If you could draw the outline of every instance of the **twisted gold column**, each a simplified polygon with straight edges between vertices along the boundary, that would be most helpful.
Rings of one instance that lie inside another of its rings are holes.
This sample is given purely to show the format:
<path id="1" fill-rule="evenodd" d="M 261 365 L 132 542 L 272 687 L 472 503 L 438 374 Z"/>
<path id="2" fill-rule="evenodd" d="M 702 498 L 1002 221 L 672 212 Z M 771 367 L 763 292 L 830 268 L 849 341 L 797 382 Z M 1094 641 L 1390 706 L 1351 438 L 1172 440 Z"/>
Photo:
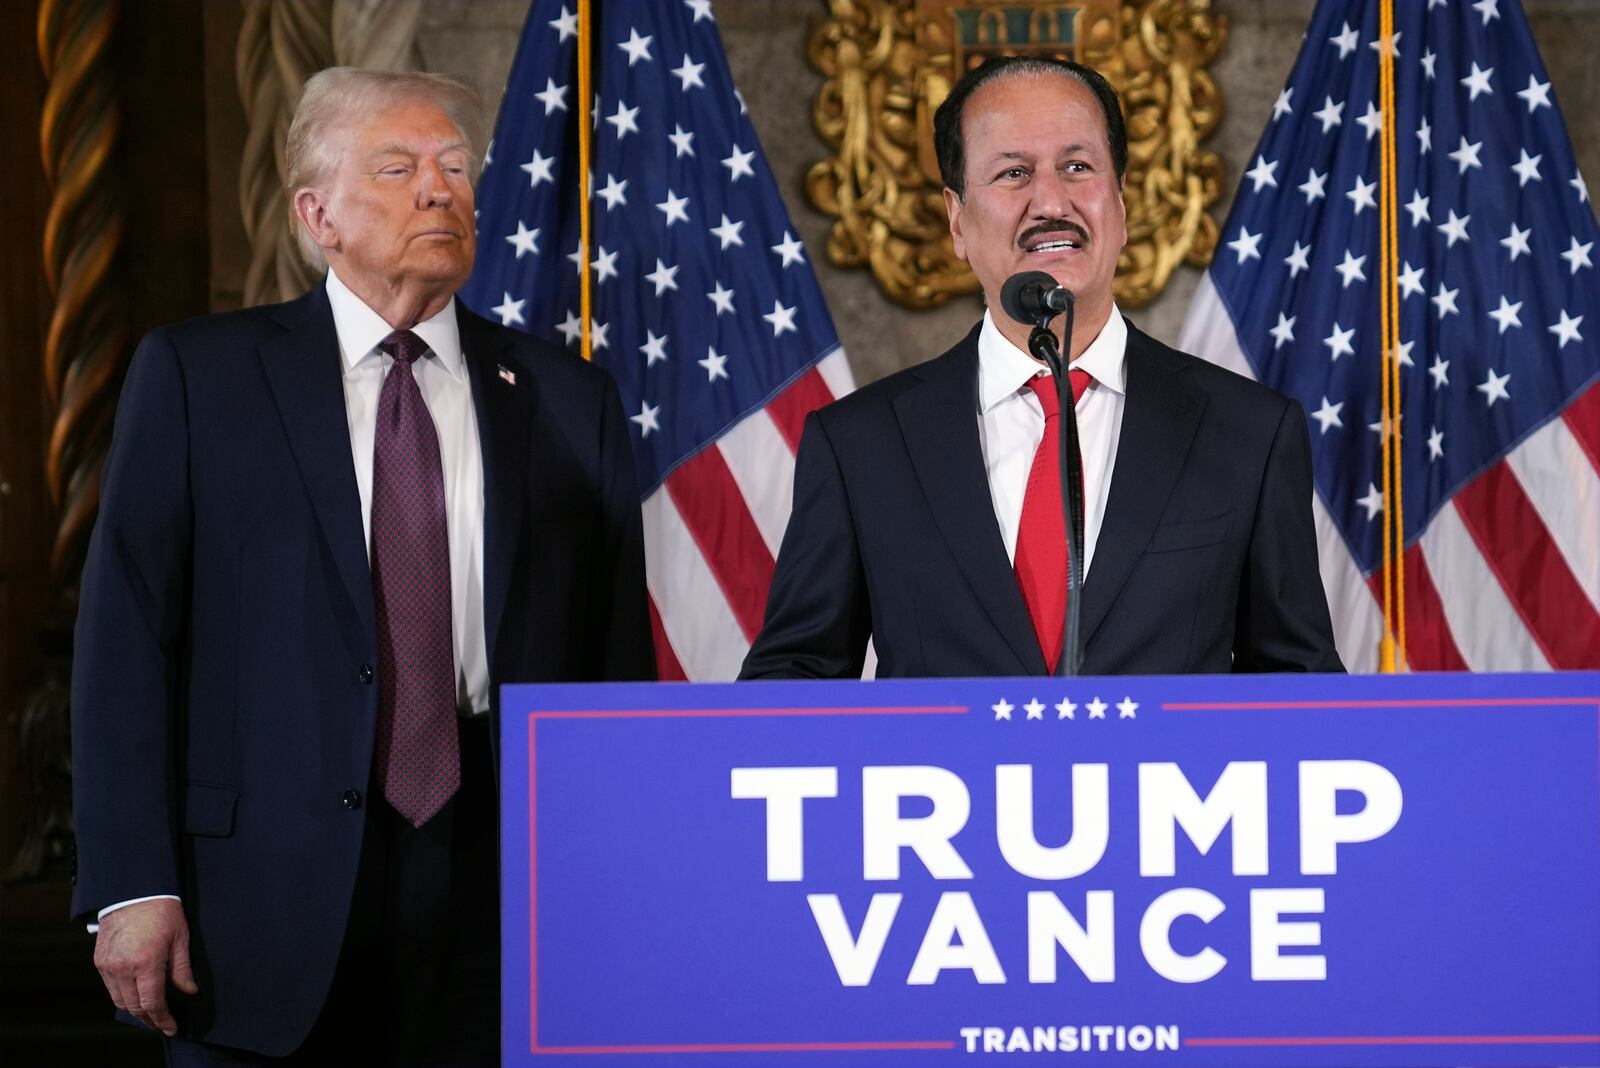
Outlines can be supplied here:
<path id="1" fill-rule="evenodd" d="M 46 661 L 42 680 L 29 695 L 14 720 L 24 822 L 22 842 L 5 876 L 10 882 L 67 876 L 72 867 L 69 713 L 70 637 L 80 568 L 98 505 L 100 475 L 109 442 L 110 419 L 128 346 L 129 325 L 123 290 L 115 274 L 124 236 L 124 203 L 114 160 L 121 123 L 115 68 L 108 51 L 120 7 L 118 0 L 39 0 L 36 25 L 37 50 L 47 87 L 39 121 L 40 155 L 50 197 L 42 238 L 42 268 L 54 305 L 41 356 L 50 427 L 45 456 L 45 481 L 57 522 L 49 555 L 53 603 L 37 634 Z"/>
<path id="2" fill-rule="evenodd" d="M 55 303 L 44 349 L 44 379 L 53 420 L 46 456 L 46 483 L 59 519 L 51 552 L 52 577 L 56 583 L 74 579 L 98 504 L 100 470 L 107 447 L 116 380 L 127 351 L 128 327 L 123 299 L 108 281 L 124 237 L 124 214 L 111 164 L 121 121 L 108 45 L 119 11 L 119 0 L 40 0 L 37 25 L 38 51 L 48 87 L 40 122 L 41 159 L 52 194 L 43 236 L 43 267 Z"/>

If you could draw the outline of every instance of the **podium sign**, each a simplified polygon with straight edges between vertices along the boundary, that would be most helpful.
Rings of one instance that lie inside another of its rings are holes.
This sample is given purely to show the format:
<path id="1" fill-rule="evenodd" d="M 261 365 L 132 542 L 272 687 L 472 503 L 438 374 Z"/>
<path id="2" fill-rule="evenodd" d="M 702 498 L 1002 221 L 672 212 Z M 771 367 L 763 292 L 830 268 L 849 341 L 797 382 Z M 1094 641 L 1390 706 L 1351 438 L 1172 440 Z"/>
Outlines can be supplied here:
<path id="1" fill-rule="evenodd" d="M 506 687 L 502 704 L 503 1054 L 506 1065 L 928 1066 L 1014 1060 L 1017 1054 L 1072 1054 L 1074 1062 L 1194 1065 L 1543 1065 L 1600 1064 L 1600 674 L 1535 676 L 1117 678 Z"/>

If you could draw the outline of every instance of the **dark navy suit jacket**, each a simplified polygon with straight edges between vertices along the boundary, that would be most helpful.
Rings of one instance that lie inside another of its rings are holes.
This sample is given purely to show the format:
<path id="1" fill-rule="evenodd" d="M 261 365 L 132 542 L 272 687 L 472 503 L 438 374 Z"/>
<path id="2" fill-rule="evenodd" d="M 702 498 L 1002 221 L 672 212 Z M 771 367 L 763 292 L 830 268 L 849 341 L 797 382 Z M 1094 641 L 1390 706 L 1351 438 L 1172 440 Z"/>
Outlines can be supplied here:
<path id="1" fill-rule="evenodd" d="M 323 285 L 293 302 L 200 319 L 154 332 L 139 345 L 124 386 L 85 570 L 76 636 L 73 713 L 78 870 L 72 910 L 87 916 L 119 900 L 164 893 L 181 895 L 191 930 L 199 998 L 179 997 L 180 1019 L 190 1037 L 276 1055 L 292 1051 L 309 1031 L 329 990 L 350 907 L 365 822 L 352 790 L 367 804 L 377 710 L 373 592 L 348 431 L 337 336 Z M 653 671 L 644 587 L 640 513 L 627 436 L 614 383 L 603 370 L 474 315 L 457 304 L 483 456 L 485 634 L 491 683 L 649 678 Z"/>
<path id="2" fill-rule="evenodd" d="M 740 677 L 854 677 L 861 671 L 868 636 L 875 642 L 879 676 L 1044 675 L 1046 666 L 995 519 L 977 428 L 978 329 L 947 353 L 861 389 L 809 417 L 798 454 L 792 517 L 781 546 L 763 628 L 748 655 Z M 1299 405 L 1258 383 L 1162 345 L 1131 326 L 1126 351 L 1126 403 L 1105 515 L 1082 596 L 1083 671 L 1088 674 L 1259 671 L 1341 671 L 1318 569 L 1307 425 Z"/>

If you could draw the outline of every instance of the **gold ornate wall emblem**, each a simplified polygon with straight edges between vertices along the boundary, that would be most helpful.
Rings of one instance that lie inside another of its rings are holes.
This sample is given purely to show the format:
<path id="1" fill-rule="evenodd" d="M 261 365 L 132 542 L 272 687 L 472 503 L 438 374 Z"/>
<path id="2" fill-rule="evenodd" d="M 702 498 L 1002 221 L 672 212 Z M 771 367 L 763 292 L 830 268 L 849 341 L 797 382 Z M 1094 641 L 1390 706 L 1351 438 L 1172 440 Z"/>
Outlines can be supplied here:
<path id="1" fill-rule="evenodd" d="M 1126 119 L 1130 153 L 1125 183 L 1129 243 L 1120 257 L 1114 294 L 1123 307 L 1142 306 L 1160 293 L 1177 264 L 1208 265 L 1217 241 L 1217 221 L 1207 213 L 1222 189 L 1222 165 L 1216 154 L 1198 147 L 1219 123 L 1223 102 L 1206 68 L 1226 41 L 1226 21 L 1202 0 L 828 0 L 829 15 L 814 27 L 809 46 L 810 62 L 827 77 L 813 104 L 813 124 L 836 155 L 813 165 L 807 176 L 807 193 L 818 208 L 836 217 L 828 243 L 829 260 L 841 267 L 868 266 L 892 300 L 913 308 L 933 307 L 979 287 L 964 262 L 954 256 L 932 142 L 932 115 L 960 74 L 993 54 L 1045 54 L 1075 59 L 1098 68 L 1119 91 Z"/>

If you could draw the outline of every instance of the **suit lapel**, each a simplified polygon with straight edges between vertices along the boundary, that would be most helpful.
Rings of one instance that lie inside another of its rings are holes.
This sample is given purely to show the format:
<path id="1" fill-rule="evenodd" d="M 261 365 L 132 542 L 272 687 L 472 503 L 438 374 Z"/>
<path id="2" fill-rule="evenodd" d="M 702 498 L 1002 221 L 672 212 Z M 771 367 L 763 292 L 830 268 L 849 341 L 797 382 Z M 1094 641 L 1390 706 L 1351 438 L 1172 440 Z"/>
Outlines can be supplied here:
<path id="1" fill-rule="evenodd" d="M 1084 645 L 1093 638 L 1150 539 L 1179 477 L 1205 405 L 1204 394 L 1189 383 L 1187 371 L 1165 348 L 1130 325 L 1126 353 L 1127 394 L 1106 510 L 1096 544 L 1093 567 L 1085 583 L 1082 628 Z"/>
<path id="2" fill-rule="evenodd" d="M 484 471 L 484 598 L 486 655 L 493 675 L 500 622 L 503 616 L 526 501 L 531 492 L 524 482 L 540 473 L 527 459 L 533 429 L 537 389 L 532 374 L 508 355 L 509 338 L 464 307 L 458 299 L 456 307 L 464 358 L 469 372 Z"/>
<path id="3" fill-rule="evenodd" d="M 260 346 L 258 352 L 314 512 L 353 605 L 369 637 L 375 633 L 374 605 L 359 491 L 354 472 L 338 340 L 325 289 L 320 283 L 299 299 L 283 306 L 274 317 L 286 330 L 281 336 Z"/>
<path id="4" fill-rule="evenodd" d="M 922 383 L 904 392 L 893 403 L 915 470 L 939 531 L 972 591 L 1017 658 L 1020 670 L 1031 675 L 1044 673 L 1043 657 L 995 518 L 977 427 L 978 330 L 974 330 L 950 352 L 925 366 Z"/>

